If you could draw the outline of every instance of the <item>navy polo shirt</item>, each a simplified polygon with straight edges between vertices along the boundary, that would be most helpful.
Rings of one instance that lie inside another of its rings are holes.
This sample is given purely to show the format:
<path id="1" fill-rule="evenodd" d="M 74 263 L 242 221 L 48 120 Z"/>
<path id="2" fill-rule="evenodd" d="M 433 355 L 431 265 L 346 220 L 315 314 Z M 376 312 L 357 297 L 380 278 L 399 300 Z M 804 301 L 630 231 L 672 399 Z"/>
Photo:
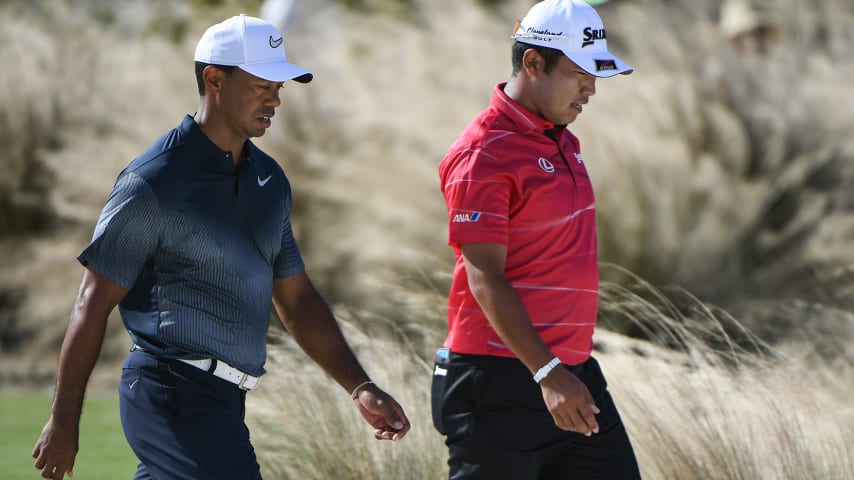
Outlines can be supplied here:
<path id="1" fill-rule="evenodd" d="M 77 258 L 84 265 L 130 291 L 118 308 L 133 341 L 156 355 L 169 358 L 218 358 L 252 375 L 263 375 L 266 356 L 266 338 L 272 301 L 272 280 L 303 272 L 304 265 L 292 233 L 290 218 L 292 202 L 290 185 L 280 165 L 248 140 L 237 168 L 231 157 L 207 138 L 191 116 L 186 116 L 178 127 L 165 134 L 121 172 L 101 214 L 92 241 Z"/>

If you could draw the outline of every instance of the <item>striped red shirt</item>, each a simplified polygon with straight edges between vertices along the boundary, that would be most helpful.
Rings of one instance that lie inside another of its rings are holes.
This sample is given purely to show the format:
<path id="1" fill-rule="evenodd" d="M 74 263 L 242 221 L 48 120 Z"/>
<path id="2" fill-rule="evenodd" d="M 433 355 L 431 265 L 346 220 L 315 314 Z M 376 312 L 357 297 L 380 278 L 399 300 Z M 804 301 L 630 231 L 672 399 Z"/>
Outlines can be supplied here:
<path id="1" fill-rule="evenodd" d="M 580 154 L 578 138 L 564 128 L 559 128 L 509 98 L 503 91 L 504 84 L 498 84 L 489 106 L 470 123 L 451 147 L 439 167 L 441 186 L 448 207 L 449 241 L 457 258 L 448 303 L 448 335 L 443 345 L 458 353 L 516 357 L 493 329 L 470 291 L 459 245 L 467 243 L 494 243 L 507 245 L 506 276 L 521 299 L 534 326 L 554 354 L 567 364 L 583 363 L 590 356 L 598 305 L 598 261 L 593 188 Z"/>

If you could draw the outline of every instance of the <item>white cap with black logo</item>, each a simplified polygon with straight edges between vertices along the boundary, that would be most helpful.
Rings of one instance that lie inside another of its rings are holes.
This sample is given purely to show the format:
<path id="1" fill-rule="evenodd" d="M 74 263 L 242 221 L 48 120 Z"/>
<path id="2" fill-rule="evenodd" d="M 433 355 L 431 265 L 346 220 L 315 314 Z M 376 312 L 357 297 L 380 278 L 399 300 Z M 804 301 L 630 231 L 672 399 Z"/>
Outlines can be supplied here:
<path id="1" fill-rule="evenodd" d="M 523 43 L 551 48 L 562 51 L 567 57 L 585 71 L 597 77 L 608 77 L 620 74 L 629 74 L 634 70 L 616 57 L 608 52 L 605 30 L 598 14 L 590 5 L 581 0 L 545 0 L 533 6 L 525 17 L 517 23 L 511 38 Z"/>
<path id="2" fill-rule="evenodd" d="M 209 27 L 198 42 L 195 53 L 195 61 L 216 65 L 235 66 L 255 76 L 270 81 L 279 82 L 293 79 L 302 83 L 310 82 L 313 77 L 312 73 L 287 61 L 283 37 L 271 23 L 261 19 L 241 14 Z"/>

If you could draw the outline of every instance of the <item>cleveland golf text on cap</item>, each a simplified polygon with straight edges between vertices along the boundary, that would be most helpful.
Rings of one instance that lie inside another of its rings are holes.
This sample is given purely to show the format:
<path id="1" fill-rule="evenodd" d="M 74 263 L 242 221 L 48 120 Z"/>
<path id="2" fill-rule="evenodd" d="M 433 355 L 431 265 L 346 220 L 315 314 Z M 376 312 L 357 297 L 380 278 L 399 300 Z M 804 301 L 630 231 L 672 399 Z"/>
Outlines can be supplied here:
<path id="1" fill-rule="evenodd" d="M 533 6 L 524 19 L 517 23 L 511 38 L 523 43 L 551 48 L 562 51 L 567 57 L 588 73 L 597 77 L 608 77 L 620 74 L 628 74 L 632 72 L 632 68 L 607 51 L 606 31 L 598 14 L 591 6 L 581 0 L 545 0 Z"/>

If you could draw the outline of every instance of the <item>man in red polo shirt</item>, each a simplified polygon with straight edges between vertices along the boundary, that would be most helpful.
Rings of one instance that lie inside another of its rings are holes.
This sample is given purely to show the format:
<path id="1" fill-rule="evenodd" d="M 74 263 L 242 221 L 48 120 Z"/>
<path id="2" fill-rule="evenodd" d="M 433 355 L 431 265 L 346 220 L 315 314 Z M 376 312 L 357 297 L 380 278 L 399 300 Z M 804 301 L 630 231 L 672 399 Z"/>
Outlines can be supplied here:
<path id="1" fill-rule="evenodd" d="M 447 438 L 451 479 L 515 479 L 573 478 L 632 479 L 640 477 L 633 449 L 597 362 L 591 356 L 598 301 L 598 261 L 593 190 L 576 137 L 564 127 L 575 120 L 595 91 L 595 78 L 630 73 L 632 69 L 607 51 L 605 32 L 596 10 L 580 0 L 545 0 L 532 8 L 513 33 L 512 75 L 507 82 L 497 85 L 489 107 L 472 121 L 449 150 L 439 168 L 442 189 L 448 207 L 449 240 L 457 259 L 448 304 L 449 333 L 437 356 L 433 380 L 432 404 L 434 425 Z"/>

